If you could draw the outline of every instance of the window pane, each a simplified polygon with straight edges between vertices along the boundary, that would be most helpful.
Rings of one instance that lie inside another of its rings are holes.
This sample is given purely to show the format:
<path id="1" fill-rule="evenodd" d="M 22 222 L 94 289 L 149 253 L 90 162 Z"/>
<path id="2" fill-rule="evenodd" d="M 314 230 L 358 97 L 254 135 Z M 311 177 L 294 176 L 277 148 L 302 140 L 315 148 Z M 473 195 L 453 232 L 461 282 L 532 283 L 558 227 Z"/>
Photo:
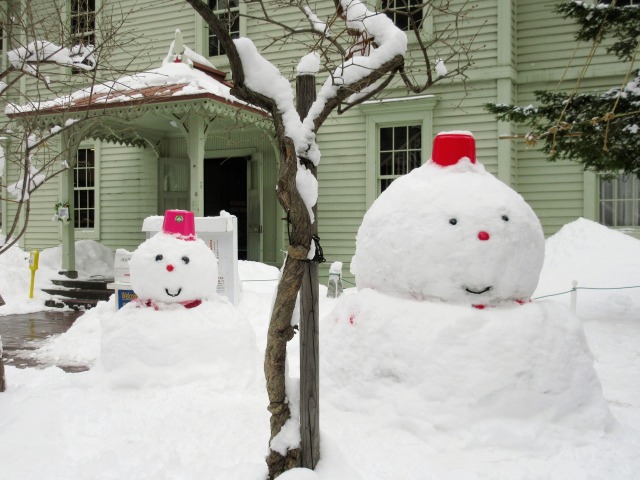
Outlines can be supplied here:
<path id="1" fill-rule="evenodd" d="M 616 221 L 616 226 L 627 226 L 631 225 L 632 213 L 633 202 L 628 200 L 626 200 L 617 202 Z"/>
<path id="2" fill-rule="evenodd" d="M 613 180 L 610 179 L 606 180 L 603 179 L 601 182 L 601 188 L 600 197 L 602 200 L 606 200 L 613 199 Z"/>
<path id="3" fill-rule="evenodd" d="M 393 128 L 380 128 L 380 151 L 391 151 L 393 148 Z"/>
<path id="4" fill-rule="evenodd" d="M 391 152 L 385 153 L 380 155 L 380 175 L 393 175 L 393 162 L 392 160 L 393 156 Z"/>
<path id="5" fill-rule="evenodd" d="M 409 126 L 409 149 L 421 149 L 421 126 Z"/>
<path id="6" fill-rule="evenodd" d="M 406 150 L 407 146 L 407 127 L 396 127 L 394 130 L 394 150 Z"/>
<path id="7" fill-rule="evenodd" d="M 381 182 L 381 192 L 385 190 L 393 181 L 393 179 L 382 179 Z"/>
<path id="8" fill-rule="evenodd" d="M 605 202 L 601 202 L 600 209 L 600 215 L 601 223 L 607 226 L 613 226 L 613 202 L 607 201 Z"/>
<path id="9" fill-rule="evenodd" d="M 410 152 L 409 153 L 409 163 L 408 167 L 409 171 L 420 166 L 421 164 L 421 152 L 419 151 L 412 151 Z"/>
<path id="10" fill-rule="evenodd" d="M 407 166 L 407 152 L 396 152 L 394 155 L 394 175 L 403 175 L 408 173 Z"/>
<path id="11" fill-rule="evenodd" d="M 632 190 L 633 182 L 632 178 L 626 175 L 620 175 L 618 178 L 618 199 L 631 199 L 633 195 L 632 194 Z"/>

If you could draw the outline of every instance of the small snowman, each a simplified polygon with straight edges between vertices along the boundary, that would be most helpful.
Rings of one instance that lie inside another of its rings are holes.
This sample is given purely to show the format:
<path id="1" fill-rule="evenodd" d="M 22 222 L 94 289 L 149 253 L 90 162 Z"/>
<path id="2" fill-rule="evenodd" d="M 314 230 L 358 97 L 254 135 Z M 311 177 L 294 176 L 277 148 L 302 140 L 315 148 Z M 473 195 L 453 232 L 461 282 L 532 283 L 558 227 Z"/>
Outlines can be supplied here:
<path id="1" fill-rule="evenodd" d="M 205 381 L 211 382 L 215 389 L 226 392 L 251 388 L 255 384 L 259 354 L 253 329 L 246 317 L 223 296 L 216 294 L 218 272 L 216 256 L 202 240 L 196 238 L 193 212 L 169 209 L 165 214 L 162 230 L 144 242 L 134 251 L 130 261 L 131 284 L 139 300 L 126 304 L 113 315 L 101 322 L 102 329 L 100 355 L 97 361 L 96 372 L 103 374 L 111 385 L 118 387 L 166 386 Z"/>
<path id="2" fill-rule="evenodd" d="M 544 237 L 540 222 L 533 211 L 520 195 L 489 173 L 476 161 L 474 136 L 468 132 L 439 133 L 434 140 L 432 159 L 421 167 L 394 181 L 373 204 L 365 216 L 357 235 L 356 250 L 351 267 L 359 289 L 368 288 L 391 295 L 416 300 L 439 300 L 452 303 L 470 304 L 478 308 L 513 302 L 523 303 L 528 301 L 537 285 L 544 258 Z"/>
<path id="3" fill-rule="evenodd" d="M 157 308 L 168 305 L 181 305 L 187 308 L 192 308 L 201 304 L 202 300 L 215 298 L 218 275 L 217 258 L 202 240 L 196 238 L 194 212 L 179 210 L 167 210 L 165 214 L 162 230 L 141 244 L 133 254 L 130 261 L 131 280 L 132 288 L 137 295 L 140 303 Z"/>

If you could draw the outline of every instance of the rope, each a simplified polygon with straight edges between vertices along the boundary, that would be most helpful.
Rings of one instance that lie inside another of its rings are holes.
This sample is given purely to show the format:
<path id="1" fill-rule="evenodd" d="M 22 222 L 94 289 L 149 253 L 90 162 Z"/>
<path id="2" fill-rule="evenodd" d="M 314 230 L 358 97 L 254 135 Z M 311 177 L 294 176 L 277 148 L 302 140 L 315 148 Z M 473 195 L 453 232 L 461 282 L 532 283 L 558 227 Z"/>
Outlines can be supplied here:
<path id="1" fill-rule="evenodd" d="M 566 294 L 571 293 L 578 290 L 620 290 L 627 289 L 640 288 L 640 284 L 635 286 L 615 287 L 575 287 L 570 290 L 558 293 L 541 296 L 533 298 L 531 299 L 534 300 L 562 295 Z"/>

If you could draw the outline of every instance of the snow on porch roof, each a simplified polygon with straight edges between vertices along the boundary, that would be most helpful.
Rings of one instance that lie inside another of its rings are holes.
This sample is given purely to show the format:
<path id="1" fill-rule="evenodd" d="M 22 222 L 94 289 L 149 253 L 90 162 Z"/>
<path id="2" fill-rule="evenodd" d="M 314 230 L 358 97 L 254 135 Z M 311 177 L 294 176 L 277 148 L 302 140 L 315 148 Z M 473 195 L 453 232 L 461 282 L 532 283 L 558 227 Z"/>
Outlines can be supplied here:
<path id="1" fill-rule="evenodd" d="M 76 91 L 70 95 L 43 102 L 16 106 L 8 106 L 5 113 L 11 117 L 50 115 L 54 114 L 91 111 L 151 104 L 156 105 L 160 103 L 179 102 L 201 99 L 210 99 L 234 108 L 254 113 L 264 117 L 270 117 L 265 111 L 238 99 L 229 92 L 233 84 L 225 80 L 225 73 L 210 66 L 196 62 L 169 62 L 165 60 L 160 68 L 125 76 L 113 81 Z"/>

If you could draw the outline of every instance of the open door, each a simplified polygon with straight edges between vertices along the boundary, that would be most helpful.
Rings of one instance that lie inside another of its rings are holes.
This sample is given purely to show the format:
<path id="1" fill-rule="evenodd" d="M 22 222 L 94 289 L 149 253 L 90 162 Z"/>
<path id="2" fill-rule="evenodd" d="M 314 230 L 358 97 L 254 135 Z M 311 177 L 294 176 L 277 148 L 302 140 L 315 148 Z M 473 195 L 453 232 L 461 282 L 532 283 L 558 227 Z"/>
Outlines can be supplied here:
<path id="1" fill-rule="evenodd" d="M 190 206 L 190 177 L 189 160 L 186 158 L 175 159 L 159 158 L 158 185 L 158 214 L 162 215 L 167 209 L 176 209 L 189 210 Z"/>
<path id="2" fill-rule="evenodd" d="M 259 152 L 252 155 L 247 164 L 247 258 L 250 260 L 261 261 L 263 248 L 262 241 L 263 237 L 262 212 L 262 156 Z"/>

